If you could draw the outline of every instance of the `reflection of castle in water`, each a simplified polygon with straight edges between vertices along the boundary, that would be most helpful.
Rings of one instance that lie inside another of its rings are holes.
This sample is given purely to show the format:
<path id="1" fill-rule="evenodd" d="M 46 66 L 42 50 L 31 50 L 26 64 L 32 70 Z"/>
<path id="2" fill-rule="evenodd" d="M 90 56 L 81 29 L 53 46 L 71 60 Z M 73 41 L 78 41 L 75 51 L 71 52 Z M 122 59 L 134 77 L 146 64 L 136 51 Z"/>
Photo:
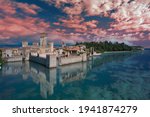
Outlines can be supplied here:
<path id="1" fill-rule="evenodd" d="M 45 67 L 41 65 L 34 63 L 26 61 L 27 62 L 22 62 L 8 63 L 3 66 L 1 71 L 0 71 L 2 74 L 2 76 L 9 76 L 13 77 L 13 74 L 16 78 L 16 75 L 21 75 L 23 80 L 28 80 L 28 78 L 32 78 L 32 81 L 36 84 L 40 86 L 40 93 L 43 98 L 47 98 L 49 95 L 53 95 L 54 91 L 54 87 L 57 85 L 63 85 L 71 82 L 80 80 L 85 79 L 87 72 L 92 69 L 96 69 L 97 67 L 95 66 L 98 66 L 99 69 L 100 70 L 94 70 L 98 72 L 103 68 L 101 67 L 99 67 L 105 63 L 107 63 L 116 60 L 114 61 L 125 59 L 131 56 L 130 52 L 129 54 L 110 55 L 107 55 L 107 57 L 103 56 L 100 58 L 96 59 L 92 59 L 92 61 L 85 62 L 81 63 L 72 64 L 70 65 L 60 66 L 56 69 L 57 68 L 52 69 L 48 69 Z"/>
<path id="2" fill-rule="evenodd" d="M 60 75 L 58 76 L 60 76 L 60 80 L 61 84 L 62 84 L 78 80 L 84 79 L 86 77 L 87 69 L 87 63 L 76 63 L 78 64 L 69 65 L 61 67 L 59 71 Z"/>
<path id="3" fill-rule="evenodd" d="M 150 81 L 149 78 L 150 74 L 149 71 L 150 67 L 148 66 L 150 62 L 148 60 L 145 62 L 140 62 L 141 59 L 135 59 L 140 55 L 136 52 L 132 53 L 128 53 L 108 54 L 104 54 L 98 57 L 93 57 L 90 61 L 68 65 L 63 66 L 59 66 L 53 69 L 48 69 L 45 67 L 35 63 L 25 61 L 24 63 L 20 62 L 4 64 L 4 65 L 0 71 L 0 75 L 3 79 L 6 76 L 13 78 L 14 76 L 14 81 L 10 80 L 10 89 L 14 88 L 13 91 L 17 94 L 18 86 L 15 91 L 14 85 L 15 83 L 17 87 L 19 83 L 24 86 L 21 90 L 21 94 L 26 95 L 27 98 L 31 96 L 37 96 L 36 98 L 61 99 L 149 99 L 149 91 L 150 87 L 149 85 Z M 16 78 L 22 78 L 23 80 L 19 80 Z M 82 80 L 81 82 L 78 80 Z M 32 93 L 30 93 L 32 89 Z M 18 97 L 20 98 L 20 94 Z"/>
<path id="4" fill-rule="evenodd" d="M 78 63 L 70 65 L 62 66 L 57 69 L 56 68 L 52 69 L 47 69 L 46 67 L 42 66 L 39 65 L 35 63 L 29 62 L 25 61 L 27 62 L 22 62 L 8 63 L 4 65 L 1 72 L 2 72 L 2 76 L 7 76 L 11 75 L 13 78 L 13 75 L 22 75 L 22 79 L 25 80 L 26 80 L 31 77 L 34 83 L 35 83 L 38 85 L 40 85 L 40 91 L 41 95 L 43 98 L 47 98 L 48 95 L 52 95 L 54 92 L 54 88 L 56 84 L 60 84 L 64 85 L 65 83 L 72 82 L 78 80 L 84 79 L 86 75 L 87 71 L 90 67 L 87 67 L 88 64 L 86 62 L 82 63 Z"/>

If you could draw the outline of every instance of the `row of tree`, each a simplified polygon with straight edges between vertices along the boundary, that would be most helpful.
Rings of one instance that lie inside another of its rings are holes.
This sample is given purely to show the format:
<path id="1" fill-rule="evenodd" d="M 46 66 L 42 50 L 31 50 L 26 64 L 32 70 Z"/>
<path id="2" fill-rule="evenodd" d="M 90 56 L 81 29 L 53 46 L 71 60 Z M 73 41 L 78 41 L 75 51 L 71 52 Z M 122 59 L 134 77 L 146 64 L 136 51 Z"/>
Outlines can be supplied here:
<path id="1" fill-rule="evenodd" d="M 138 46 L 139 47 L 133 46 L 135 47 L 131 46 L 130 46 L 124 43 L 120 43 L 116 42 L 114 43 L 106 41 L 102 42 L 80 42 L 82 43 L 77 42 L 76 45 L 84 45 L 88 48 L 87 49 L 93 48 L 94 50 L 94 51 L 98 52 L 113 51 L 128 51 L 140 49 L 142 48 Z"/>
<path id="2" fill-rule="evenodd" d="M 0 50 L 0 66 L 3 62 L 2 57 L 2 50 Z"/>

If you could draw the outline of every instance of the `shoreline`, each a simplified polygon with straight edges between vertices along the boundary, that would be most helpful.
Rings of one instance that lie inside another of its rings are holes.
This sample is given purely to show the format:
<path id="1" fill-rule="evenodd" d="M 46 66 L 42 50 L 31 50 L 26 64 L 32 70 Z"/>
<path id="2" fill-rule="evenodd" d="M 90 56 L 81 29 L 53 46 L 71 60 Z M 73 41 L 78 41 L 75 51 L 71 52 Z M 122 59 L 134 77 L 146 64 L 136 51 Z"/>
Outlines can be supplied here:
<path id="1" fill-rule="evenodd" d="M 132 50 L 130 51 L 106 51 L 102 53 L 106 54 L 109 53 L 107 54 L 112 53 L 123 53 L 130 52 L 134 52 Z"/>
<path id="2" fill-rule="evenodd" d="M 104 54 L 111 54 L 124 53 L 132 52 L 141 51 L 145 51 L 143 50 L 133 50 L 135 51 L 132 50 L 130 51 L 107 51 L 99 53 L 96 54 L 98 55 L 91 55 L 94 56 L 100 56 Z"/>

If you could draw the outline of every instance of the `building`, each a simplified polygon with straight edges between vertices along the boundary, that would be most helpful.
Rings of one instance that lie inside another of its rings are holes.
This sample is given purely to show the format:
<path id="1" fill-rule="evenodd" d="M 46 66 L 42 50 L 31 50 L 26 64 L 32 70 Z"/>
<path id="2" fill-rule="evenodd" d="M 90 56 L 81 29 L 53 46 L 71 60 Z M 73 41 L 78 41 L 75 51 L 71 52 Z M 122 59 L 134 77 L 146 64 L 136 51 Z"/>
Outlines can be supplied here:
<path id="1" fill-rule="evenodd" d="M 3 55 L 3 57 L 7 58 L 8 57 L 12 57 L 13 56 L 12 51 L 14 50 L 10 49 L 5 49 L 5 50 L 2 55 Z"/>
<path id="2" fill-rule="evenodd" d="M 45 33 L 41 33 L 40 42 L 40 47 L 45 48 L 47 47 L 47 34 Z"/>
<path id="3" fill-rule="evenodd" d="M 22 43 L 22 47 L 20 48 L 8 48 L 2 49 L 2 58 L 4 58 L 7 62 L 22 61 L 22 60 L 25 61 L 29 60 L 35 62 L 36 62 L 45 66 L 49 68 L 53 68 L 58 66 L 56 65 L 63 65 L 80 62 L 83 62 L 87 60 L 87 56 L 86 54 L 85 47 L 81 46 L 65 46 L 58 49 L 54 48 L 54 43 L 52 42 L 47 42 L 47 34 L 45 33 L 41 33 L 40 40 L 40 45 L 34 41 L 32 45 L 28 45 L 28 42 L 24 41 Z"/>
<path id="4" fill-rule="evenodd" d="M 48 48 L 49 48 L 51 53 L 54 52 L 54 43 L 53 42 L 49 42 L 48 44 Z"/>
<path id="5" fill-rule="evenodd" d="M 85 53 L 85 46 L 67 46 L 63 48 L 64 51 L 66 56 L 75 55 L 77 55 Z"/>
<path id="6" fill-rule="evenodd" d="M 6 48 L 2 49 L 2 58 L 8 58 L 18 56 L 22 56 L 22 49 L 20 48 Z"/>
<path id="7" fill-rule="evenodd" d="M 28 47 L 28 42 L 27 41 L 23 41 L 22 43 L 22 47 Z"/>
<path id="8" fill-rule="evenodd" d="M 33 42 L 32 45 L 34 47 L 39 47 L 39 43 L 35 42 Z"/>

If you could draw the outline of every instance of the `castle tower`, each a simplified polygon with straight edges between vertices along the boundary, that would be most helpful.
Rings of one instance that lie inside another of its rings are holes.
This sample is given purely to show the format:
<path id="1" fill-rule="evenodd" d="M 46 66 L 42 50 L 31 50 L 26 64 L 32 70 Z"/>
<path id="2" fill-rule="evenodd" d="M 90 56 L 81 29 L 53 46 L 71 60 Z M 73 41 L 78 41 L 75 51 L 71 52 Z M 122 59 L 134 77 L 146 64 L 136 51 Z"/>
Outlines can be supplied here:
<path id="1" fill-rule="evenodd" d="M 49 49 L 50 47 L 50 52 L 53 52 L 54 50 L 54 43 L 53 42 L 49 42 L 48 45 Z"/>
<path id="2" fill-rule="evenodd" d="M 26 41 L 22 41 L 22 47 L 28 47 L 28 42 Z"/>
<path id="3" fill-rule="evenodd" d="M 47 47 L 47 33 L 41 33 L 40 40 L 40 47 L 45 48 Z"/>
<path id="4" fill-rule="evenodd" d="M 66 46 L 64 41 L 62 41 L 61 46 L 62 44 L 62 48 Z"/>

